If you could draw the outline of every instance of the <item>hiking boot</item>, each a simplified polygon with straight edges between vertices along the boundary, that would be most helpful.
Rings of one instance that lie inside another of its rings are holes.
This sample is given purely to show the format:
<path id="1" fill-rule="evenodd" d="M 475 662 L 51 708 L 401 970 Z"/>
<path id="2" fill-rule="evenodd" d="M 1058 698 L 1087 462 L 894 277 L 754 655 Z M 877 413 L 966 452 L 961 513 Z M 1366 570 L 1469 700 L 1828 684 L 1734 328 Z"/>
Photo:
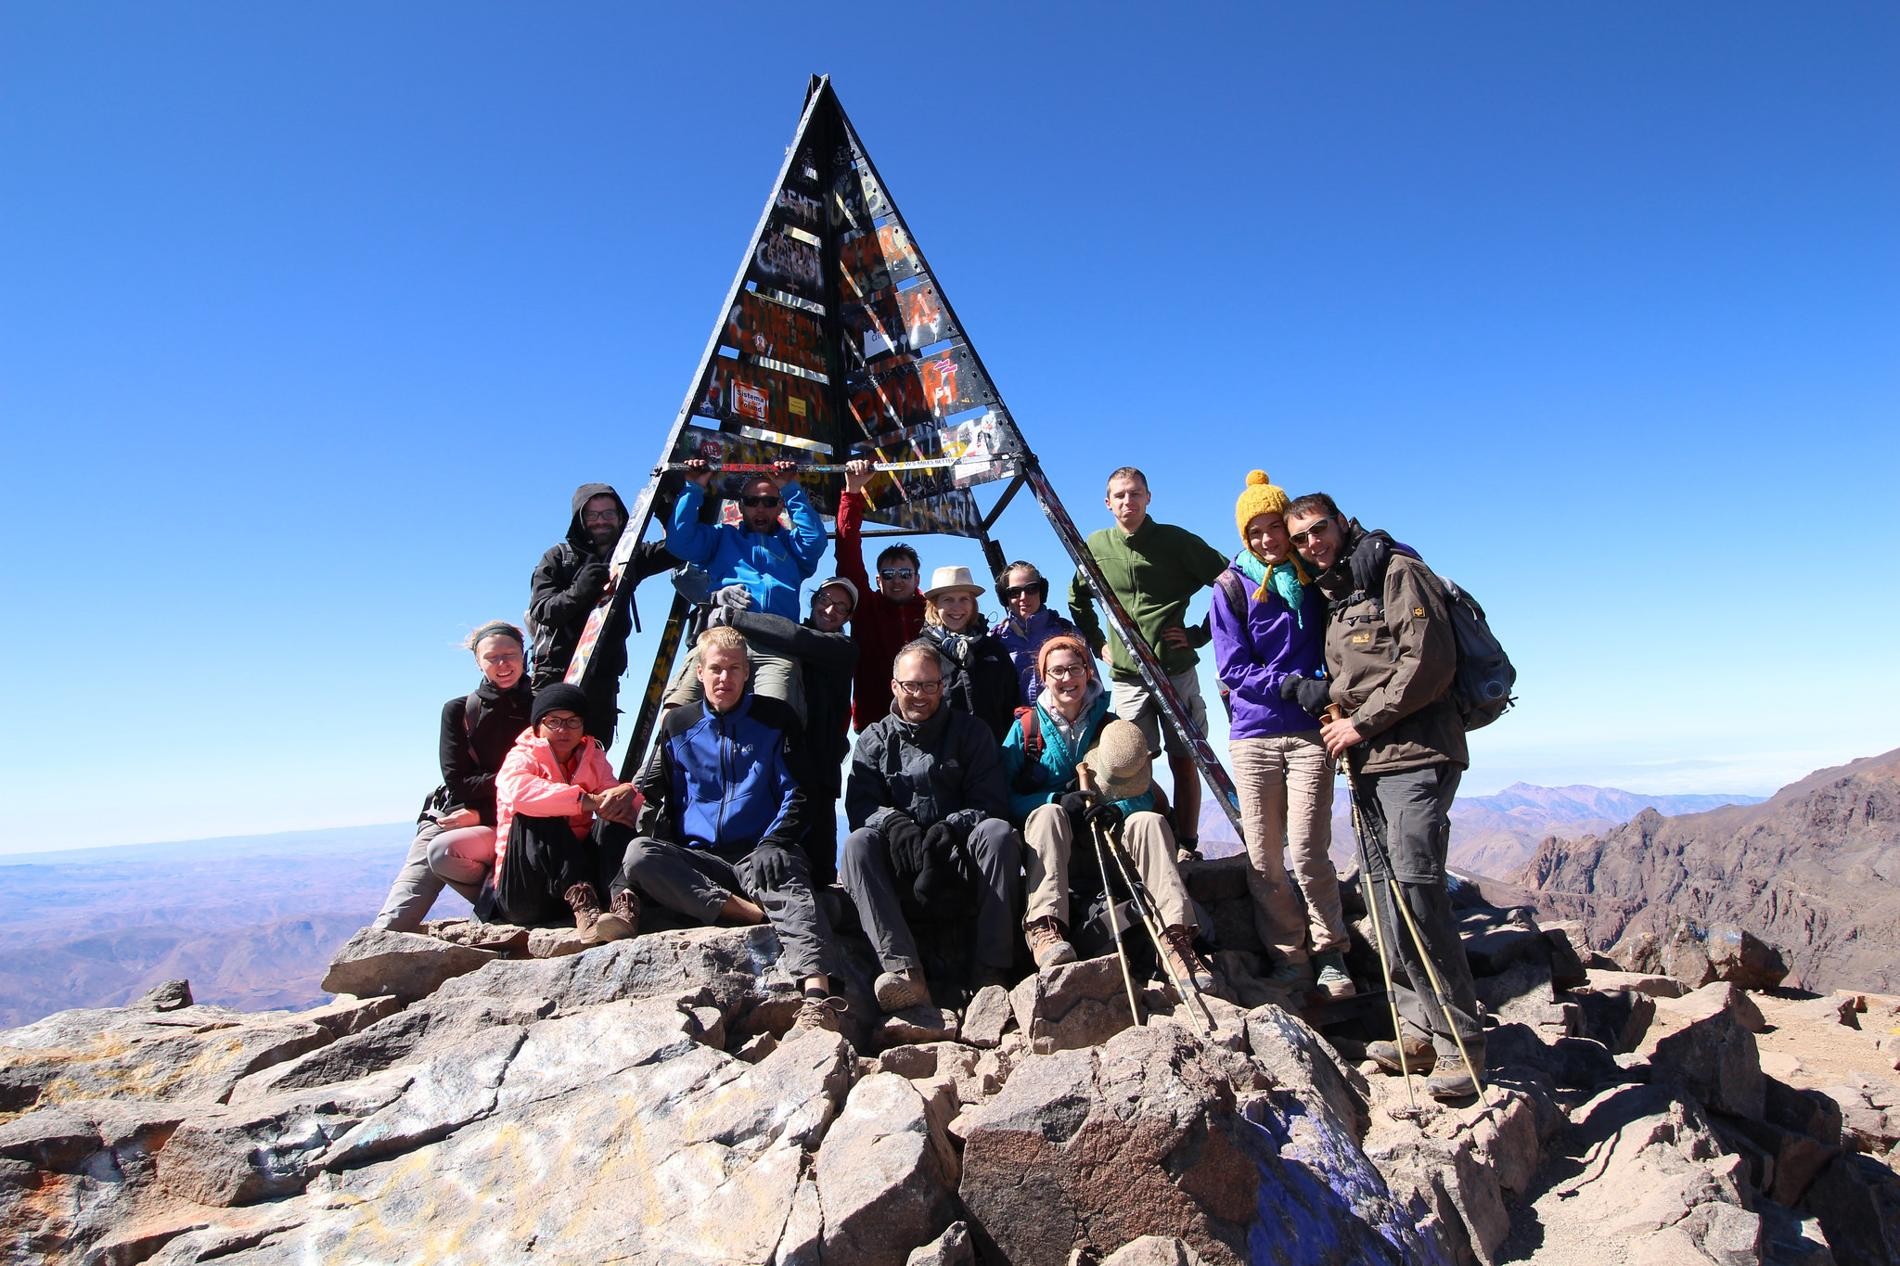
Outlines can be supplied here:
<path id="1" fill-rule="evenodd" d="M 1186 862 L 1202 860 L 1197 837 L 1182 837 L 1177 839 L 1177 864 Z"/>
<path id="2" fill-rule="evenodd" d="M 575 926 L 584 945 L 592 945 L 600 943 L 597 927 L 601 913 L 597 894 L 592 885 L 584 882 L 571 885 L 563 895 L 574 916 Z"/>
<path id="3" fill-rule="evenodd" d="M 930 1004 L 931 998 L 929 991 L 916 968 L 899 971 L 887 971 L 880 974 L 874 984 L 874 997 L 879 1007 L 886 1013 L 893 1013 L 911 1007 Z"/>
<path id="4" fill-rule="evenodd" d="M 972 995 L 991 985 L 999 986 L 1007 991 L 1014 982 L 1011 972 L 1007 969 L 984 965 L 977 968 L 970 982 L 970 988 Z"/>
<path id="5" fill-rule="evenodd" d="M 1312 988 L 1314 981 L 1311 965 L 1305 961 L 1278 958 L 1274 962 L 1269 972 L 1262 980 L 1270 988 L 1302 995 Z"/>
<path id="6" fill-rule="evenodd" d="M 1052 915 L 1030 923 L 1025 930 L 1025 940 L 1039 971 L 1076 961 L 1076 954 L 1072 945 L 1066 940 L 1062 926 Z"/>
<path id="7" fill-rule="evenodd" d="M 1178 977 L 1203 993 L 1211 993 L 1215 988 L 1215 978 L 1210 967 L 1193 947 L 1194 929 L 1181 925 L 1174 925 L 1164 930 L 1162 938 L 1169 963 Z"/>
<path id="8" fill-rule="evenodd" d="M 597 943 L 629 938 L 637 934 L 640 917 L 640 904 L 638 896 L 630 890 L 623 890 L 612 897 L 610 911 L 599 915 L 595 925 L 594 934 Z"/>
<path id="9" fill-rule="evenodd" d="M 1316 980 L 1317 988 L 1331 999 L 1337 1000 L 1355 996 L 1356 987 L 1345 969 L 1342 955 L 1336 951 L 1318 954 L 1312 961 L 1318 968 Z"/>
<path id="10" fill-rule="evenodd" d="M 1481 1089 L 1466 1070 L 1462 1062 L 1434 1073 L 1426 1081 L 1426 1091 L 1433 1099 L 1446 1103 L 1473 1099 L 1477 1097 Z"/>
<path id="11" fill-rule="evenodd" d="M 1401 1067 L 1399 1041 L 1379 1040 L 1368 1044 L 1365 1051 L 1367 1057 L 1387 1073 L 1397 1074 L 1406 1071 L 1417 1073 L 1429 1073 L 1436 1063 L 1436 1053 L 1429 1038 L 1407 1032 L 1401 1039 L 1403 1043 L 1404 1067 Z"/>
<path id="12" fill-rule="evenodd" d="M 841 1031 L 841 1015 L 848 1010 L 848 1002 L 843 998 L 815 993 L 805 993 L 787 1035 L 817 1029 L 835 1034 Z"/>

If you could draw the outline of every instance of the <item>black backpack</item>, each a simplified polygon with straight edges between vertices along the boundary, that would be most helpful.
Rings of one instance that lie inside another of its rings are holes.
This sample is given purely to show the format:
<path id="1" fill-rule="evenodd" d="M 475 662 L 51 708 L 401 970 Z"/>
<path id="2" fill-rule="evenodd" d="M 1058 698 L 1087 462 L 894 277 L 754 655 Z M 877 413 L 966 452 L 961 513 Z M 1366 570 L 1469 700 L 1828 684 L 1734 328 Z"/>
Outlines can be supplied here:
<path id="1" fill-rule="evenodd" d="M 1439 587 L 1450 614 L 1458 660 L 1449 694 L 1467 732 L 1492 723 L 1516 701 L 1511 692 L 1518 675 L 1505 650 L 1490 628 L 1482 606 L 1464 590 L 1426 565 L 1426 570 Z M 1393 540 L 1387 533 L 1375 529 L 1364 534 L 1374 548 L 1363 557 L 1356 548 L 1350 562 L 1355 589 L 1367 594 L 1382 609 L 1381 598 L 1385 573 L 1393 550 L 1424 562 L 1414 549 Z"/>

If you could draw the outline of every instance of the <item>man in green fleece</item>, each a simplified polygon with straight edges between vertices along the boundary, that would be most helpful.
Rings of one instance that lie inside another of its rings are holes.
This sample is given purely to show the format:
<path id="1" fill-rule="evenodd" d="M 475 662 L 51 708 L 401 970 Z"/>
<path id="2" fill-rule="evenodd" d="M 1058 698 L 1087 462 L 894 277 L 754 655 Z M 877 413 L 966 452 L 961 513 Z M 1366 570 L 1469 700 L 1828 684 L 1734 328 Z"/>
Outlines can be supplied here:
<path id="1" fill-rule="evenodd" d="M 1190 630 L 1185 624 L 1186 607 L 1196 594 L 1209 587 L 1227 566 L 1227 559 L 1198 536 L 1182 528 L 1157 522 L 1146 514 L 1151 496 L 1144 473 L 1127 465 L 1110 473 L 1105 502 L 1116 524 L 1089 535 L 1086 545 L 1113 593 L 1162 666 L 1197 731 L 1205 733 L 1206 709 L 1196 672 L 1196 647 L 1207 643 L 1210 634 L 1204 622 Z M 1161 752 L 1160 705 L 1144 685 L 1130 653 L 1113 631 L 1106 638 L 1110 653 L 1113 712 L 1141 727 L 1152 756 Z M 1197 850 L 1200 797 L 1199 773 L 1187 743 L 1169 727 L 1166 733 L 1166 749 L 1174 790 L 1172 820 L 1177 843 L 1188 852 Z M 1085 574 L 1078 569 L 1070 585 L 1070 613 L 1098 657 L 1103 654 L 1104 635 Z"/>

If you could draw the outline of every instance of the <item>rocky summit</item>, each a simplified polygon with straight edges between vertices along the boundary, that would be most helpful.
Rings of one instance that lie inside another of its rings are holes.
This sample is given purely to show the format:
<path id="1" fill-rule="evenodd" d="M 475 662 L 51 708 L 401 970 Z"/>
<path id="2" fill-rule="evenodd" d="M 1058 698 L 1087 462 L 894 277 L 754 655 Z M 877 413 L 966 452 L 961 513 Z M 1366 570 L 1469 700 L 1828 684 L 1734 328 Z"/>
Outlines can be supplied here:
<path id="1" fill-rule="evenodd" d="M 1887 1263 L 1899 1254 L 1900 999 L 1855 993 L 1808 998 L 1739 979 L 1746 955 L 1718 956 L 1708 983 L 1627 968 L 1588 950 L 1585 932 L 1462 892 L 1465 941 L 1491 1022 L 1485 1092 L 1466 1106 L 1442 1106 L 1360 1060 L 1388 1014 L 1377 994 L 1312 1012 L 1264 987 L 1237 859 L 1189 865 L 1189 886 L 1223 936 L 1224 997 L 1194 1007 L 1150 982 L 1135 1025 L 1115 959 L 1083 960 L 948 1006 L 878 1015 L 863 945 L 851 944 L 843 1032 L 792 1028 L 796 1000 L 769 928 L 660 931 L 584 950 L 570 933 L 433 924 L 428 935 L 362 931 L 330 966 L 331 1003 L 310 1011 L 247 1013 L 196 1004 L 181 981 L 126 1007 L 67 1011 L 0 1035 L 0 1256 L 17 1263 L 516 1263 L 1155 1263 Z M 1351 963 L 1359 980 L 1380 979 L 1360 924 Z"/>

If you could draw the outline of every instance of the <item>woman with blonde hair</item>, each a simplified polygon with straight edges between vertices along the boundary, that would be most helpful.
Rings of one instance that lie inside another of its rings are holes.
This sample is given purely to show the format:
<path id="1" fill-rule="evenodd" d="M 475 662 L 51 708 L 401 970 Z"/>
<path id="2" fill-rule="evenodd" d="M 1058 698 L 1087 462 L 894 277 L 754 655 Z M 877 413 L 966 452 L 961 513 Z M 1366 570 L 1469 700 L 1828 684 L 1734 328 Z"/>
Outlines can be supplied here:
<path id="1" fill-rule="evenodd" d="M 442 709 L 439 734 L 439 758 L 443 782 L 426 800 L 410 851 L 371 927 L 399 932 L 419 929 L 445 885 L 451 887 L 473 904 L 494 861 L 496 816 L 495 778 L 518 735 L 528 727 L 533 695 L 525 673 L 524 632 L 509 622 L 491 621 L 473 630 L 463 644 L 473 655 L 482 678 L 472 693 L 447 700 Z"/>
<path id="2" fill-rule="evenodd" d="M 983 720 L 999 743 L 1012 723 L 1020 697 L 1019 677 L 1009 652 L 978 610 L 978 600 L 984 591 L 966 566 L 937 567 L 926 595 L 922 636 L 934 644 L 947 662 L 943 688 L 947 705 Z"/>

